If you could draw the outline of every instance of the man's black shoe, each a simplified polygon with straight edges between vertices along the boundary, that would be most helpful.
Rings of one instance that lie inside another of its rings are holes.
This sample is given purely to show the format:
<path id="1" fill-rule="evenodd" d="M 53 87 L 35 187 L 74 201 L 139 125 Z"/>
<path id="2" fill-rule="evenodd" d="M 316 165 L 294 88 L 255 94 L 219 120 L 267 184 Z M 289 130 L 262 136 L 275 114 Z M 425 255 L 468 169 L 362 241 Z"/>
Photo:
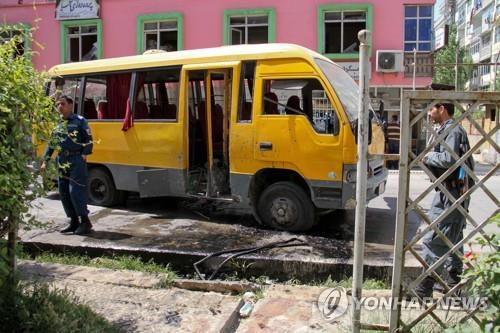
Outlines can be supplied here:
<path id="1" fill-rule="evenodd" d="M 80 224 L 78 218 L 76 217 L 72 217 L 70 221 L 70 225 L 65 228 L 61 230 L 60 229 L 60 233 L 66 233 L 75 232 L 78 228 Z"/>
<path id="2" fill-rule="evenodd" d="M 457 285 L 461 280 L 460 274 L 453 271 L 449 271 L 447 275 L 445 281 L 445 282 L 450 290 L 451 289 Z M 437 283 L 434 286 L 434 290 L 442 293 L 446 293 L 444 288 L 441 284 Z"/>
<path id="3" fill-rule="evenodd" d="M 435 282 L 435 280 L 431 277 L 426 277 L 415 289 L 415 293 L 421 298 L 423 299 L 432 297 L 433 293 L 433 289 Z"/>
<path id="4" fill-rule="evenodd" d="M 85 235 L 91 233 L 92 229 L 92 225 L 88 217 L 89 216 L 82 216 L 81 218 L 82 222 L 79 227 L 78 227 L 74 233 L 77 235 Z"/>

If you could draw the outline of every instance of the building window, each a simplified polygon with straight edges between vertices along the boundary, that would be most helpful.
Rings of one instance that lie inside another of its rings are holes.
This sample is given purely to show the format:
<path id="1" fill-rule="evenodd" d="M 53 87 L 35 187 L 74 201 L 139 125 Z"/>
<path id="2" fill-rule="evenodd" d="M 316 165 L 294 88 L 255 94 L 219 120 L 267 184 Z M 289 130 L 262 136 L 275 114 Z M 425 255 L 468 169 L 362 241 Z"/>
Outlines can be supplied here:
<path id="1" fill-rule="evenodd" d="M 332 58 L 339 59 L 347 59 L 358 58 L 359 54 L 359 47 L 358 32 L 364 29 L 368 29 L 372 31 L 373 12 L 373 8 L 371 4 L 343 4 L 339 5 L 327 5 L 319 6 L 318 11 L 318 51 Z"/>
<path id="2" fill-rule="evenodd" d="M 102 57 L 102 23 L 100 19 L 94 20 L 87 20 L 67 21 L 61 22 L 61 31 L 62 45 L 61 52 L 62 62 L 75 62 L 99 59 Z"/>
<path id="3" fill-rule="evenodd" d="M 499 43 L 500 41 L 500 26 L 497 26 L 495 29 L 495 43 Z"/>
<path id="4" fill-rule="evenodd" d="M 20 56 L 24 55 L 26 50 L 31 50 L 31 41 L 30 26 L 27 24 L 20 24 L 10 25 L 4 25 L 0 27 L 0 43 L 5 43 L 16 37 L 16 56 Z M 30 56 L 29 52 L 27 56 Z"/>
<path id="5" fill-rule="evenodd" d="M 415 49 L 422 52 L 430 52 L 431 50 L 432 17 L 432 5 L 426 6 L 405 6 L 405 31 L 404 50 L 407 52 L 411 52 Z"/>
<path id="6" fill-rule="evenodd" d="M 183 17 L 181 13 L 161 13 L 155 14 L 138 16 L 137 21 L 137 53 L 140 54 L 147 50 L 154 49 L 160 49 L 166 51 L 177 51 L 183 49 L 183 42 L 182 38 L 183 32 Z"/>
<path id="7" fill-rule="evenodd" d="M 252 10 L 226 10 L 224 13 L 224 44 L 229 45 L 248 44 L 269 43 L 275 41 L 275 14 L 274 9 L 256 9 Z"/>

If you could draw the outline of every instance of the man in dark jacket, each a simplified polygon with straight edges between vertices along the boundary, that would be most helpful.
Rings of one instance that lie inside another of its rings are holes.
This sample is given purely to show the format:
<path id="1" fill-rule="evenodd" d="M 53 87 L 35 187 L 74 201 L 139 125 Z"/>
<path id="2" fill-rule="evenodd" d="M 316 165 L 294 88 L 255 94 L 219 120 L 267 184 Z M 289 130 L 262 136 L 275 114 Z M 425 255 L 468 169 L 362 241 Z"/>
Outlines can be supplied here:
<path id="1" fill-rule="evenodd" d="M 438 143 L 432 151 L 426 154 L 423 160 L 424 164 L 432 170 L 437 178 L 455 164 L 456 160 L 442 143 Z M 463 230 L 467 224 L 464 215 L 455 209 L 436 226 L 454 245 L 463 239 Z M 429 266 L 434 263 L 450 249 L 438 235 L 435 231 L 431 230 L 423 238 L 423 247 L 422 254 L 424 259 Z M 454 104 L 438 104 L 429 111 L 430 120 L 440 125 L 436 135 L 439 135 L 453 124 Z M 463 127 L 459 124 L 452 129 L 443 140 L 458 156 L 464 155 L 470 148 L 467 134 Z M 469 178 L 459 167 L 442 183 L 456 200 L 465 192 L 464 188 L 469 182 Z M 463 270 L 462 259 L 453 253 L 446 264 L 447 274 L 444 278 L 451 288 L 458 283 Z M 435 220 L 453 204 L 443 192 L 437 190 L 428 214 L 431 221 Z M 416 291 L 420 297 L 431 297 L 435 281 L 432 277 L 428 276 L 417 286 Z M 475 165 L 471 156 L 465 163 L 473 170 Z M 467 198 L 461 205 L 467 210 L 469 203 Z M 443 266 L 435 271 L 443 276 Z M 463 246 L 459 251 L 463 253 Z"/>

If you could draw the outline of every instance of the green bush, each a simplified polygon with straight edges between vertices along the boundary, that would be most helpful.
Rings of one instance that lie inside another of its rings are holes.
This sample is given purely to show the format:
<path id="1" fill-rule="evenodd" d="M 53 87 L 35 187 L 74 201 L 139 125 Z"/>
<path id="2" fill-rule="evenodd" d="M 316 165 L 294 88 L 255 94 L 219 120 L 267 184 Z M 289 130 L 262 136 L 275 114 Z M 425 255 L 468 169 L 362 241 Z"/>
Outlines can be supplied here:
<path id="1" fill-rule="evenodd" d="M 477 241 L 482 246 L 483 252 L 477 257 L 472 259 L 473 268 L 468 268 L 464 273 L 463 278 L 471 281 L 466 290 L 470 295 L 478 297 L 487 297 L 488 303 L 488 307 L 486 311 L 480 315 L 481 321 L 481 332 L 490 333 L 500 333 L 500 318 L 498 314 L 500 310 L 500 251 L 498 251 L 500 243 L 500 234 L 498 232 L 489 236 L 489 241 L 479 237 Z M 477 332 L 477 328 L 472 328 L 467 324 L 462 324 L 446 330 L 446 333 L 468 333 Z M 500 214 L 494 217 L 489 223 L 494 224 L 497 230 L 500 230 Z"/>
<path id="2" fill-rule="evenodd" d="M 14 288 L 0 288 L 0 330 L 4 333 L 30 332 L 59 333 L 72 333 L 79 332 L 83 333 L 100 332 L 119 332 L 118 328 L 109 323 L 106 319 L 95 313 L 86 305 L 82 304 L 78 304 L 78 299 L 66 290 L 58 290 L 51 288 L 45 284 L 21 285 L 17 284 Z"/>

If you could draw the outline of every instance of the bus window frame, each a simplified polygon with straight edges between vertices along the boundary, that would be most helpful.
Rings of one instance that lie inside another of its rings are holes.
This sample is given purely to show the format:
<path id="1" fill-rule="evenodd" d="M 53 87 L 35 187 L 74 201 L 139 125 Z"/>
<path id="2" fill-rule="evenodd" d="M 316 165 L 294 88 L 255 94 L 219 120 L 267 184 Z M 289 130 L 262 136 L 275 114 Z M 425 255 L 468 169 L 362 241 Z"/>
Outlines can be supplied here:
<path id="1" fill-rule="evenodd" d="M 135 93 L 137 85 L 138 73 L 159 70 L 173 69 L 178 68 L 179 70 L 179 80 L 178 82 L 179 86 L 177 100 L 180 101 L 181 89 L 181 81 L 182 71 L 183 65 L 174 65 L 172 66 L 151 67 L 145 68 L 140 68 L 132 70 L 131 83 L 129 93 L 129 100 L 130 98 L 132 117 L 134 122 L 147 123 L 179 123 L 179 113 L 180 115 L 179 105 L 177 105 L 176 118 L 174 119 L 135 119 L 135 107 L 136 95 Z"/>
<path id="2" fill-rule="evenodd" d="M 262 75 L 257 79 L 261 80 L 261 89 L 259 101 L 260 111 L 257 115 L 264 118 L 273 117 L 284 116 L 280 114 L 264 114 L 264 107 L 265 81 L 282 80 L 287 80 L 314 79 L 318 81 L 327 95 L 331 105 L 334 107 L 334 111 L 337 117 L 339 125 L 339 130 L 337 134 L 331 133 L 323 133 L 316 131 L 311 121 L 307 116 L 300 114 L 290 114 L 285 116 L 301 116 L 306 118 L 313 132 L 317 135 L 329 137 L 340 137 L 342 134 L 342 124 L 344 121 L 343 108 L 332 95 L 332 92 L 328 88 L 328 86 L 319 74 L 296 75 L 282 75 L 278 76 L 275 74 L 271 75 Z M 254 94 L 254 104 L 255 102 L 255 92 Z"/>

